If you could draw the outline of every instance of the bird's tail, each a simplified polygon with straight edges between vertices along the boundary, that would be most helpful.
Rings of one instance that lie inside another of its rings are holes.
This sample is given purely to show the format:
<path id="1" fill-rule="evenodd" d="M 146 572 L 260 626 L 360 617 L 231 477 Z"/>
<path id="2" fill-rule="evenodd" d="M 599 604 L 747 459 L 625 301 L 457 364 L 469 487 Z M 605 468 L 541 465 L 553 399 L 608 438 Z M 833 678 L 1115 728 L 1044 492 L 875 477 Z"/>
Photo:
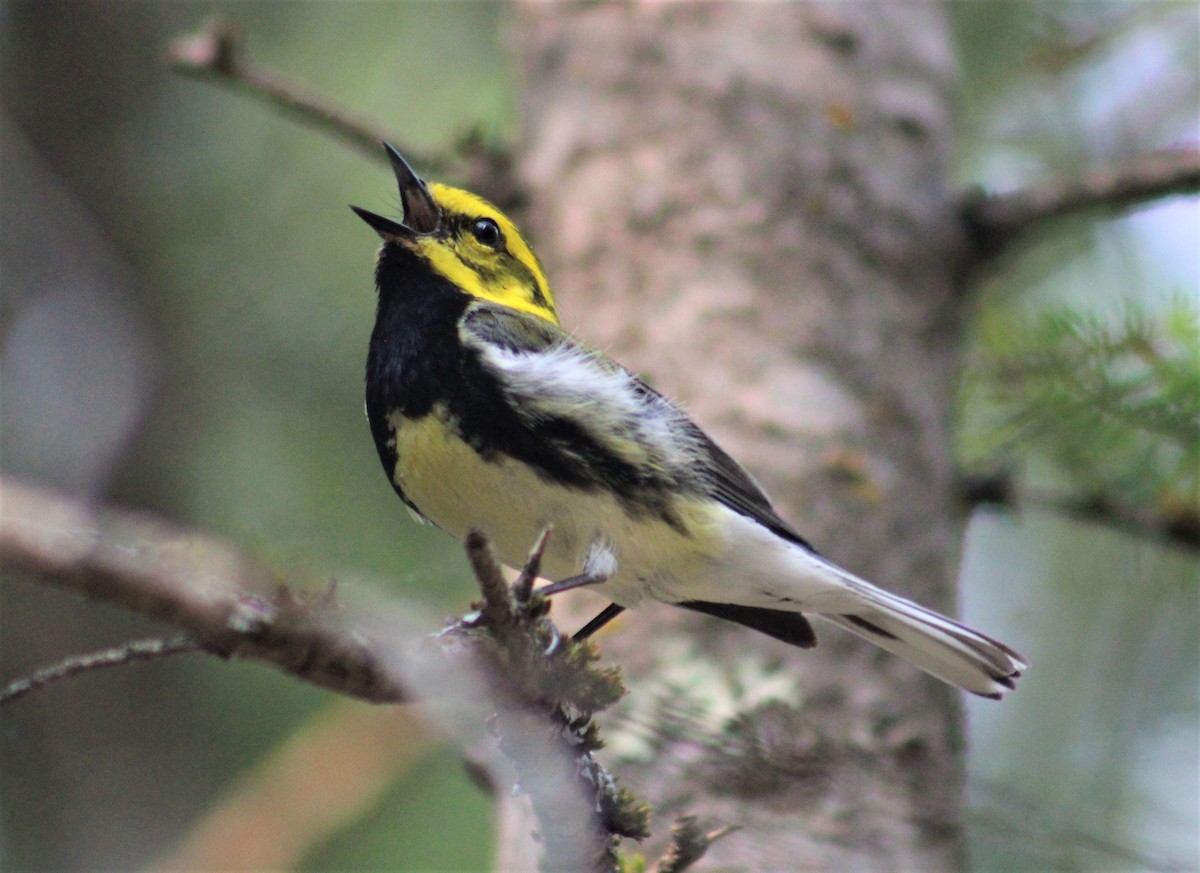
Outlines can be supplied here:
<path id="1" fill-rule="evenodd" d="M 846 582 L 859 596 L 859 606 L 852 612 L 822 615 L 829 621 L 910 662 L 921 669 L 949 683 L 981 696 L 997 699 L 1015 687 L 1015 681 L 1028 666 L 1026 659 L 1008 646 L 942 615 L 878 588 L 847 574 Z"/>

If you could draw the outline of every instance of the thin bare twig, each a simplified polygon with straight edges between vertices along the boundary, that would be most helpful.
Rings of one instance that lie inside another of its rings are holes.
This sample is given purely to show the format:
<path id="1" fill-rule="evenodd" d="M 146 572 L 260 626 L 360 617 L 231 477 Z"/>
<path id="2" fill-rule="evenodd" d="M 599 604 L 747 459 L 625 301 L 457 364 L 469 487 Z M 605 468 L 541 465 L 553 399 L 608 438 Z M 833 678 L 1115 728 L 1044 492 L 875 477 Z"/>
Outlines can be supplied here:
<path id="1" fill-rule="evenodd" d="M 169 46 L 168 59 L 173 69 L 186 76 L 223 85 L 281 111 L 293 118 L 344 141 L 373 159 L 380 159 L 380 141 L 394 139 L 365 118 L 355 116 L 304 86 L 249 60 L 234 27 L 221 17 L 213 17 L 200 32 L 176 38 Z M 445 170 L 433 156 L 422 156 L 423 163 L 437 170 Z"/>
<path id="2" fill-rule="evenodd" d="M 176 38 L 168 48 L 168 60 L 174 70 L 189 77 L 223 86 L 280 111 L 289 117 L 345 142 L 374 161 L 386 160 L 380 142 L 404 143 L 404 138 L 393 135 L 371 120 L 348 111 L 307 87 L 251 60 L 235 28 L 222 18 L 214 17 L 198 32 Z M 410 162 L 424 173 L 461 178 L 464 183 L 508 209 L 523 199 L 514 177 L 511 158 L 507 151 L 488 144 L 477 129 L 462 135 L 444 155 L 420 151 L 406 145 L 403 149 Z"/>
<path id="3" fill-rule="evenodd" d="M 988 195 L 973 191 L 964 197 L 963 215 L 970 237 L 981 257 L 995 257 L 1020 237 L 1027 235 L 1044 221 L 1087 211 L 1121 212 L 1164 197 L 1200 192 L 1200 147 L 1186 147 L 1143 154 L 1126 161 L 1094 167 L 1078 178 L 1032 186 L 1004 194 Z"/>
<path id="4" fill-rule="evenodd" d="M 12 681 L 0 691 L 0 707 L 27 694 L 66 678 L 97 669 L 123 665 L 142 660 L 150 660 L 179 653 L 200 651 L 201 647 L 190 636 L 176 636 L 168 638 L 155 638 L 128 642 L 119 646 L 96 652 L 68 657 L 56 664 L 40 669 L 28 676 Z"/>

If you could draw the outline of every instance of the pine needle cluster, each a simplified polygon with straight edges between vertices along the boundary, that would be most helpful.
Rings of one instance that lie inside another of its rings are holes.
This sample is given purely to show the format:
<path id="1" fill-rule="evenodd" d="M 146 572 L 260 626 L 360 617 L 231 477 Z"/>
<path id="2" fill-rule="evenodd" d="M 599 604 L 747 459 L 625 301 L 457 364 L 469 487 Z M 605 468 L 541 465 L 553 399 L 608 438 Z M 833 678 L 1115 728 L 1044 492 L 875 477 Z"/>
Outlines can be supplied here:
<path id="1" fill-rule="evenodd" d="M 1165 531 L 1195 529 L 1200 518 L 1200 308 L 1180 294 L 1159 314 L 1129 305 L 1116 320 L 1061 307 L 1030 317 L 1008 317 L 988 321 L 981 331 L 982 354 L 971 369 L 967 388 L 963 447 L 967 469 L 992 471 L 1018 468 L 1030 478 L 1061 491 L 1069 499 L 1089 502 L 1099 510 L 1111 505 L 1156 521 L 1153 525 Z"/>

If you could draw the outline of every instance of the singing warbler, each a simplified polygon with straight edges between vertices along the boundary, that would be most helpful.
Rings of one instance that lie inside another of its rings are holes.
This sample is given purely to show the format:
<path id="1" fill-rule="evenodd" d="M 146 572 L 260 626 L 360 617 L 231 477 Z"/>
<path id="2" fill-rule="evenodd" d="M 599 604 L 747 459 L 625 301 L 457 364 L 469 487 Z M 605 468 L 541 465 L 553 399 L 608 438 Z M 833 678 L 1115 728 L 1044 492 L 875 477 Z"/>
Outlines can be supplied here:
<path id="1" fill-rule="evenodd" d="M 653 599 L 730 620 L 796 646 L 812 647 L 817 638 L 804 613 L 815 613 L 947 682 L 986 697 L 999 698 L 1028 665 L 1016 651 L 962 624 L 874 586 L 821 557 L 775 510 L 760 485 L 676 406 L 617 363 L 563 331 L 542 265 L 510 218 L 475 194 L 420 179 L 396 150 L 384 144 L 399 186 L 402 221 L 351 207 L 383 240 L 376 267 L 378 307 L 366 365 L 366 407 L 370 428 L 386 473 L 400 498 L 417 516 L 460 538 L 471 528 L 486 533 L 503 563 L 519 567 L 542 528 L 553 526 L 542 566 L 549 594 L 587 583 L 613 603 L 579 632 L 585 637 L 629 606 Z"/>

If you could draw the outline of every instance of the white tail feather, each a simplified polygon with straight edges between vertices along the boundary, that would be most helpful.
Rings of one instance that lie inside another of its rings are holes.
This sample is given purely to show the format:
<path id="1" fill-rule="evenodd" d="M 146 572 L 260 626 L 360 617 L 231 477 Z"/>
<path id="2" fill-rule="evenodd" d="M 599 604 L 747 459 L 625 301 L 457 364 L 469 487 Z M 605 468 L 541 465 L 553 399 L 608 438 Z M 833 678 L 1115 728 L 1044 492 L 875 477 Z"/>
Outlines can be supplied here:
<path id="1" fill-rule="evenodd" d="M 823 614 L 827 620 L 910 662 L 921 669 L 949 683 L 979 695 L 997 699 L 1015 686 L 1015 679 L 1029 666 L 1025 659 L 1011 648 L 955 621 L 898 596 L 890 594 L 848 574 L 845 582 L 861 597 L 860 606 L 843 614 Z"/>

